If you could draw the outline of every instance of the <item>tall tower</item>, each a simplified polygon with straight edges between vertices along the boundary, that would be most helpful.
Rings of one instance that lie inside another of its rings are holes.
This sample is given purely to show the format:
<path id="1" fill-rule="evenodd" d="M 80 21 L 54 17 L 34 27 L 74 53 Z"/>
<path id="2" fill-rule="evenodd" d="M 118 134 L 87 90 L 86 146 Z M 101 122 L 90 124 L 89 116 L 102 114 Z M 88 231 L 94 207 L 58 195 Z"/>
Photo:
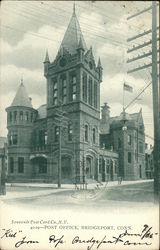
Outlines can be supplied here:
<path id="1" fill-rule="evenodd" d="M 63 120 L 64 116 L 60 116 L 65 111 L 66 122 L 64 126 L 64 130 L 62 144 L 62 179 L 63 177 L 63 173 L 70 173 L 71 177 L 78 176 L 81 178 L 97 178 L 98 155 L 99 141 L 100 104 L 100 84 L 102 80 L 102 68 L 100 58 L 96 66 L 91 46 L 88 50 L 75 12 L 75 5 L 74 7 L 72 16 L 54 62 L 50 62 L 49 57 L 47 52 L 44 64 L 44 75 L 47 80 L 47 118 L 48 142 L 52 148 L 52 152 L 50 156 L 53 169 L 56 169 L 56 165 L 54 168 L 55 159 L 51 160 L 58 151 L 57 139 L 58 133 L 55 116 L 59 115 L 59 119 Z M 72 166 L 71 169 L 64 169 L 68 165 Z M 62 121 L 61 126 L 63 127 Z"/>
<path id="2" fill-rule="evenodd" d="M 33 123 L 35 119 L 37 112 L 32 106 L 31 100 L 28 96 L 22 80 L 21 79 L 21 83 L 19 87 L 15 97 L 10 107 L 6 108 L 7 113 L 7 117 L 8 139 L 8 162 L 9 166 L 8 171 L 8 180 L 14 181 L 14 179 L 22 181 L 24 179 L 31 176 L 31 171 L 30 162 L 29 158 L 31 149 Z"/>

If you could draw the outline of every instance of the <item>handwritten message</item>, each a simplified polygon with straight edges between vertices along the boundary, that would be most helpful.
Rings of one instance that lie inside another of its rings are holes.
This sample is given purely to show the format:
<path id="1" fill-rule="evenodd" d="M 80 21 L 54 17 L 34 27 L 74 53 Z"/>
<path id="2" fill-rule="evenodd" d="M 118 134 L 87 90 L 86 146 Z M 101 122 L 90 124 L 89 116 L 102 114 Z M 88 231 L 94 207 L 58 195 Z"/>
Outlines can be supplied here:
<path id="1" fill-rule="evenodd" d="M 54 232 L 46 237 L 46 233 L 45 235 L 46 239 L 46 246 L 48 245 L 47 244 L 59 249 L 62 247 L 60 246 L 69 245 L 67 244 L 72 245 L 77 250 L 80 245 L 82 246 L 87 250 L 91 250 L 92 248 L 96 249 L 105 248 L 109 245 L 113 244 L 116 245 L 131 246 L 133 247 L 139 245 L 143 245 L 147 246 L 151 245 L 154 241 L 154 239 L 158 234 L 157 232 L 153 232 L 153 231 L 152 227 L 146 224 L 145 224 L 139 232 L 130 232 L 126 229 L 122 232 L 119 234 L 113 234 L 112 236 L 102 235 L 102 236 L 98 238 L 94 236 L 88 238 L 87 235 L 85 238 L 80 236 L 81 235 L 76 234 L 70 239 L 67 238 L 64 233 L 60 235 Z M 19 248 L 19 250 L 22 246 L 29 245 L 27 246 L 32 245 L 36 246 L 41 244 L 41 243 L 40 239 L 32 238 L 31 238 L 25 234 L 26 233 L 21 230 L 17 231 L 15 231 L 10 228 L 9 229 L 3 228 L 1 232 L 1 240 L 5 240 L 14 242 L 13 245 L 15 248 Z"/>

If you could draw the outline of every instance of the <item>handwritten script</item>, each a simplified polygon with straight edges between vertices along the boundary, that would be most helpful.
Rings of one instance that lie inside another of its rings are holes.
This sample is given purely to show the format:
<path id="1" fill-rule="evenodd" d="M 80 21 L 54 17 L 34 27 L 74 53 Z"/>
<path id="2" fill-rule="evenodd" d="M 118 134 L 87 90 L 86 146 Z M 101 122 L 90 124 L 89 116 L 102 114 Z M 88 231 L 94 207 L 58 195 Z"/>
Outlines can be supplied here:
<path id="1" fill-rule="evenodd" d="M 64 234 L 59 236 L 52 234 L 50 236 L 46 238 L 46 246 L 47 244 L 51 245 L 55 248 L 59 247 L 63 245 L 68 243 L 70 245 L 75 246 L 76 249 L 79 245 L 84 245 L 85 249 L 90 250 L 94 247 L 94 248 L 99 249 L 105 245 L 110 244 L 120 244 L 126 246 L 136 246 L 145 245 L 147 246 L 151 245 L 154 240 L 154 235 L 158 235 L 158 233 L 154 233 L 149 225 L 145 224 L 140 232 L 136 233 L 131 233 L 126 230 L 118 235 L 114 235 L 110 238 L 107 237 L 107 235 L 103 235 L 100 239 L 93 237 L 89 238 L 81 238 L 80 236 L 76 235 L 71 239 L 65 239 L 65 235 Z M 27 236 L 23 234 L 22 230 L 16 231 L 11 230 L 13 229 L 2 229 L 2 234 L 1 239 L 6 240 L 14 240 L 14 244 L 15 248 L 19 248 L 23 245 L 35 245 L 39 244 L 40 246 L 40 241 L 36 239 L 32 239 Z"/>

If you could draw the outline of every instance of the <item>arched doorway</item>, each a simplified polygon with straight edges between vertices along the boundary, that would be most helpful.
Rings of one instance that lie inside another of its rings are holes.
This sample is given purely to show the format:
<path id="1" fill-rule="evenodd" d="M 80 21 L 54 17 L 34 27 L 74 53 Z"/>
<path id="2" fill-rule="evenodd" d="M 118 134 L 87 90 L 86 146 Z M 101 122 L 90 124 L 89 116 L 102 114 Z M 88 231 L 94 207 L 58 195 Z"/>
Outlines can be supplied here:
<path id="1" fill-rule="evenodd" d="M 92 169 L 92 161 L 91 157 L 86 157 L 86 178 L 92 178 L 93 173 L 91 172 L 93 172 Z"/>
<path id="2" fill-rule="evenodd" d="M 36 157 L 31 160 L 32 166 L 32 177 L 42 176 L 47 174 L 47 159 L 44 157 L 39 156 L 37 157 Z"/>

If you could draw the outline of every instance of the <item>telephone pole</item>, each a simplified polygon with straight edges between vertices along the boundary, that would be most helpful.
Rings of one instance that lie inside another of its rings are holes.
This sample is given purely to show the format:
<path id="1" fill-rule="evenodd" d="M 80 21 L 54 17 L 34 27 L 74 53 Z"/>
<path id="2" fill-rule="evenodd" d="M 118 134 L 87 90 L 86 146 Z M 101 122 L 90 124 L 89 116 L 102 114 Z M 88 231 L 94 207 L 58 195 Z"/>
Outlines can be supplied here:
<path id="1" fill-rule="evenodd" d="M 137 46 L 133 46 L 132 48 L 128 49 L 127 53 L 131 53 L 132 52 L 148 46 L 148 45 L 152 45 L 152 50 L 127 60 L 127 63 L 131 63 L 139 60 L 146 57 L 152 56 L 152 62 L 147 64 L 141 65 L 135 68 L 130 69 L 127 73 L 132 73 L 151 67 L 152 71 L 152 88 L 153 110 L 154 132 L 154 148 L 153 152 L 154 166 L 154 198 L 155 202 L 158 202 L 159 196 L 158 198 L 159 193 L 158 186 L 160 179 L 160 173 L 158 168 L 159 160 L 159 128 L 158 117 L 159 113 L 158 104 L 158 100 L 159 96 L 158 91 L 158 78 L 157 69 L 159 61 L 157 61 L 157 54 L 160 50 L 157 50 L 157 42 L 159 39 L 159 37 L 157 37 L 157 7 L 158 5 L 156 1 L 152 1 L 152 6 L 149 7 L 127 18 L 129 20 L 150 10 L 152 10 L 152 29 L 149 30 L 135 36 L 126 40 L 129 42 L 144 36 L 150 33 L 152 33 L 152 39 L 141 44 Z"/>

